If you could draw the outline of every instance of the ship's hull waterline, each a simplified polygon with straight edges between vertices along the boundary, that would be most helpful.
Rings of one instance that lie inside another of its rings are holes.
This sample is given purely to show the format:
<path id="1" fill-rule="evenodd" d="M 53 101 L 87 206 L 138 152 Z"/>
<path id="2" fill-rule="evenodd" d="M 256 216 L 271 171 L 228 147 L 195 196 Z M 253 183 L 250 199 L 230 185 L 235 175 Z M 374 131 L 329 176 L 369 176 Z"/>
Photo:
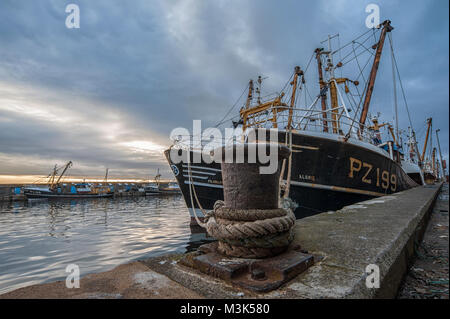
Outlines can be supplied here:
<path id="1" fill-rule="evenodd" d="M 291 182 L 289 197 L 295 201 L 298 206 L 295 211 L 296 218 L 301 218 L 319 213 L 338 209 L 351 204 L 401 191 L 418 186 L 404 171 L 399 163 L 392 160 L 375 146 L 357 141 L 344 141 L 336 135 L 298 133 L 292 133 L 292 153 Z M 218 200 L 223 200 L 223 191 L 221 169 L 220 163 L 209 163 L 204 162 L 188 164 L 184 162 L 174 163 L 170 157 L 170 151 L 166 150 L 165 154 L 178 182 L 186 203 L 193 218 L 192 206 L 196 209 L 197 215 L 202 216 L 200 208 L 195 199 L 191 199 L 189 184 L 193 184 L 200 204 L 204 210 L 212 210 L 214 203 Z M 279 131 L 279 142 L 284 144 L 285 131 Z M 287 170 L 285 170 L 283 179 L 287 179 Z M 191 168 L 191 181 L 189 175 L 189 164 Z M 190 159 L 194 158 L 191 150 Z"/>
<path id="2" fill-rule="evenodd" d="M 35 191 L 29 192 L 25 191 L 24 194 L 27 198 L 32 199 L 44 198 L 51 199 L 71 199 L 92 198 L 104 198 L 113 197 L 113 193 L 91 194 L 74 194 L 54 193 L 45 191 L 39 192 L 41 191 Z"/>
<path id="3" fill-rule="evenodd" d="M 145 192 L 145 195 L 148 196 L 172 196 L 181 195 L 181 191 L 177 190 L 169 190 L 167 191 L 149 191 Z"/>

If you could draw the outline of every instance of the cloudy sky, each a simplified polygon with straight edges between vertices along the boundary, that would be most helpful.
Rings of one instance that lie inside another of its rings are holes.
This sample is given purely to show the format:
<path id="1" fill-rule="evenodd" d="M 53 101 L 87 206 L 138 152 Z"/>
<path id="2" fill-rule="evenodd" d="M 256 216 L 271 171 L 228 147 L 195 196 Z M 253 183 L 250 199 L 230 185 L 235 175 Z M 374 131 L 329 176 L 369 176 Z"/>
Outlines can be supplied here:
<path id="1" fill-rule="evenodd" d="M 174 127 L 192 128 L 192 119 L 202 119 L 205 126 L 213 125 L 222 118 L 240 95 L 250 79 L 262 74 L 267 77 L 265 88 L 279 91 L 289 78 L 295 65 L 305 66 L 314 50 L 327 35 L 339 33 L 342 44 L 365 32 L 366 5 L 373 2 L 380 6 L 381 20 L 390 19 L 395 29 L 392 33 L 396 55 L 414 126 L 420 138 L 424 136 L 426 117 L 433 117 L 433 128 L 440 128 L 441 149 L 448 159 L 448 117 L 449 103 L 448 84 L 449 36 L 448 1 L 342 1 L 177 0 L 152 1 L 88 0 L 68 1 L 56 0 L 0 0 L 0 175 L 32 175 L 47 174 L 55 163 L 74 162 L 73 175 L 102 175 L 108 166 L 113 176 L 144 177 L 155 174 L 157 168 L 161 168 L 164 177 L 172 177 L 161 151 L 170 145 L 169 134 Z M 373 102 L 388 120 L 392 119 L 392 78 L 389 54 L 384 54 Z M 66 5 L 76 3 L 80 9 L 80 29 L 66 29 Z M 404 107 L 400 105 L 400 126 L 407 127 L 408 122 Z"/>

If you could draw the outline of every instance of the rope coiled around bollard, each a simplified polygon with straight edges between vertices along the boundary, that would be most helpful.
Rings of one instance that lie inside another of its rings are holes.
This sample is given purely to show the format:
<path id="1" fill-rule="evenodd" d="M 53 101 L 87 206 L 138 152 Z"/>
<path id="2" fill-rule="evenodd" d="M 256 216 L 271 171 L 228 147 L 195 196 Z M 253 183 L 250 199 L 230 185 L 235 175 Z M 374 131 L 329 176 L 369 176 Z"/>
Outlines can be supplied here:
<path id="1" fill-rule="evenodd" d="M 219 240 L 218 251 L 226 255 L 235 257 L 252 258 L 261 258 L 273 256 L 284 251 L 292 241 L 294 236 L 293 227 L 295 224 L 295 217 L 291 209 L 285 208 L 281 208 L 265 210 L 253 209 L 246 210 L 242 209 L 233 209 L 225 207 L 223 201 L 217 201 L 214 206 L 214 211 L 207 215 L 207 220 L 204 225 L 209 235 Z"/>

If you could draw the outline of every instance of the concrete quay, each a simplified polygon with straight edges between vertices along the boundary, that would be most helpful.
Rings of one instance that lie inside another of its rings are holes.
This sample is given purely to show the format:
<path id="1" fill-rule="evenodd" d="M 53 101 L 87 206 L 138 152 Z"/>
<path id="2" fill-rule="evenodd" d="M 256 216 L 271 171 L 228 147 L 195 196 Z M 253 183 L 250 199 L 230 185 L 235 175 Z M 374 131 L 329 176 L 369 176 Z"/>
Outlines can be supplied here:
<path id="1" fill-rule="evenodd" d="M 402 192 L 348 206 L 338 211 L 332 211 L 298 220 L 295 229 L 295 239 L 293 245 L 299 245 L 310 254 L 319 255 L 323 258 L 305 271 L 278 289 L 264 294 L 249 291 L 235 287 L 221 280 L 207 276 L 193 269 L 180 264 L 183 254 L 166 255 L 121 265 L 108 272 L 83 276 L 80 281 L 80 288 L 67 289 L 64 281 L 60 281 L 26 287 L 1 295 L 0 298 L 181 298 L 351 298 L 395 298 L 407 271 L 415 251 L 415 245 L 421 241 L 442 183 L 430 186 L 419 187 Z M 376 265 L 379 269 L 379 288 L 366 288 L 367 265 Z"/>

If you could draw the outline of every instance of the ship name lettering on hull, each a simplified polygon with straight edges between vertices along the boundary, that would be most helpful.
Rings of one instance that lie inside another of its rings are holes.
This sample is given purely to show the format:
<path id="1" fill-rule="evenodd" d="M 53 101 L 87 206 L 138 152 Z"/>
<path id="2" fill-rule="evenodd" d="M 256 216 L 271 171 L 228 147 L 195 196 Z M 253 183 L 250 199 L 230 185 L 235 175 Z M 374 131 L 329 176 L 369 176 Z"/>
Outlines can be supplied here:
<path id="1" fill-rule="evenodd" d="M 372 164 L 364 162 L 356 158 L 350 157 L 349 160 L 349 165 L 350 163 L 348 178 L 360 178 L 362 182 L 370 185 L 374 184 L 378 187 L 380 187 L 385 190 L 390 188 L 392 192 L 395 192 L 397 188 L 397 174 L 391 174 L 387 171 L 373 166 Z"/>
<path id="2" fill-rule="evenodd" d="M 299 174 L 299 179 L 302 180 L 306 180 L 313 181 L 313 183 L 316 179 L 315 176 L 311 175 Z"/>
<path id="3" fill-rule="evenodd" d="M 217 180 L 208 179 L 208 183 L 213 184 L 223 185 L 222 184 L 222 182 Z"/>

